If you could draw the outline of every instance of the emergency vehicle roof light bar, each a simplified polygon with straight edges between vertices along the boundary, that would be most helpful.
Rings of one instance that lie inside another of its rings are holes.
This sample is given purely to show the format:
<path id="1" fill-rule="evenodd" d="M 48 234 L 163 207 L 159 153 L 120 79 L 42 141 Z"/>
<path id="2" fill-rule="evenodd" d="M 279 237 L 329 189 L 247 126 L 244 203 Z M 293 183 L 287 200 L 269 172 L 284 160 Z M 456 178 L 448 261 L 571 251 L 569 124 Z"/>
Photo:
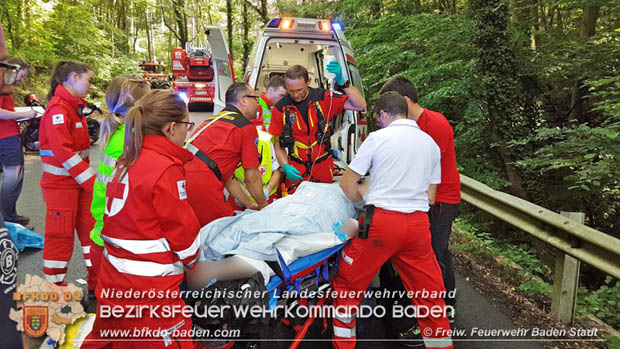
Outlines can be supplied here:
<path id="1" fill-rule="evenodd" d="M 272 28 L 278 28 L 279 24 L 280 24 L 281 18 L 273 18 L 269 23 L 267 26 L 267 27 Z"/>
<path id="2" fill-rule="evenodd" d="M 280 24 L 280 29 L 292 29 L 294 22 L 294 20 L 292 19 L 283 19 Z"/>
<path id="3" fill-rule="evenodd" d="M 332 21 L 332 27 L 334 30 L 335 31 L 342 31 L 343 29 L 343 24 L 338 21 L 334 21 L 336 20 Z"/>
<path id="4" fill-rule="evenodd" d="M 332 27 L 332 25 L 330 21 L 319 21 L 319 27 L 321 31 L 327 32 L 331 31 Z"/>

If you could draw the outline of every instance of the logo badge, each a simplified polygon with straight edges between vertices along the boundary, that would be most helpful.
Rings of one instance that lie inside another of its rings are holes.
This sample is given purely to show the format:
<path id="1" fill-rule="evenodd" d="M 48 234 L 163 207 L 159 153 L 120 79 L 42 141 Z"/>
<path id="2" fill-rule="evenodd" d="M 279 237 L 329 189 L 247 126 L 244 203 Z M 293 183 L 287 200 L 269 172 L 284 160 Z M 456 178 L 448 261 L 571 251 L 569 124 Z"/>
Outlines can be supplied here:
<path id="1" fill-rule="evenodd" d="M 186 180 L 179 180 L 181 181 L 177 181 L 177 187 L 180 199 L 183 200 L 187 199 L 186 182 Z"/>
<path id="2" fill-rule="evenodd" d="M 62 114 L 56 114 L 52 116 L 52 121 L 53 125 L 64 124 L 64 115 Z"/>
<path id="3" fill-rule="evenodd" d="M 76 129 L 78 129 L 83 128 L 83 124 L 81 122 L 77 122 L 75 125 Z"/>
<path id="4" fill-rule="evenodd" d="M 26 334 L 32 337 L 39 337 L 43 336 L 46 332 L 48 328 L 48 321 L 49 311 L 48 306 L 24 306 L 23 311 L 23 315 L 24 321 L 23 323 Z"/>

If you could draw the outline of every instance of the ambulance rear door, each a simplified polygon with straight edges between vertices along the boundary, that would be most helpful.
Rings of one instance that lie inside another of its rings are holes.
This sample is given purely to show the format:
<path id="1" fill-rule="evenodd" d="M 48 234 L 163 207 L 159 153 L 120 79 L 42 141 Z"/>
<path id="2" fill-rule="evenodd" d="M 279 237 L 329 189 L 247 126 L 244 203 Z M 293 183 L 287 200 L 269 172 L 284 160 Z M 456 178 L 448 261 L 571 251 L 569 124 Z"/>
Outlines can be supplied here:
<path id="1" fill-rule="evenodd" d="M 211 53 L 213 58 L 213 62 L 215 89 L 213 99 L 213 114 L 217 113 L 225 107 L 225 94 L 228 87 L 235 81 L 234 72 L 230 55 L 227 45 L 223 29 L 219 26 L 206 26 L 205 32 L 207 35 L 208 41 L 211 48 Z"/>

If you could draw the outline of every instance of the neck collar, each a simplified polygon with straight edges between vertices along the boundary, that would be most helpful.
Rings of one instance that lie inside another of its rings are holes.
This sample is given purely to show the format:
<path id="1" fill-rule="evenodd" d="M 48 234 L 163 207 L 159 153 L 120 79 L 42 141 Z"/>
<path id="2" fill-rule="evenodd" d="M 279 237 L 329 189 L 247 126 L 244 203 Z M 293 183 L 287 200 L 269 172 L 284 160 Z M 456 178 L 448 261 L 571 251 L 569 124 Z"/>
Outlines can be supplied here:
<path id="1" fill-rule="evenodd" d="M 146 149 L 152 150 L 158 153 L 172 158 L 182 163 L 182 164 L 187 162 L 193 158 L 193 154 L 187 150 L 175 144 L 164 136 L 160 135 L 145 135 L 143 138 L 143 148 Z"/>
<path id="2" fill-rule="evenodd" d="M 72 108 L 77 110 L 78 106 L 81 105 L 86 106 L 88 103 L 82 99 L 74 96 L 61 84 L 59 84 L 56 88 L 54 92 L 54 96 L 67 102 L 72 106 Z"/>
<path id="3" fill-rule="evenodd" d="M 269 98 L 266 94 L 265 92 L 261 92 L 260 97 L 266 104 L 270 109 L 274 104 Z"/>

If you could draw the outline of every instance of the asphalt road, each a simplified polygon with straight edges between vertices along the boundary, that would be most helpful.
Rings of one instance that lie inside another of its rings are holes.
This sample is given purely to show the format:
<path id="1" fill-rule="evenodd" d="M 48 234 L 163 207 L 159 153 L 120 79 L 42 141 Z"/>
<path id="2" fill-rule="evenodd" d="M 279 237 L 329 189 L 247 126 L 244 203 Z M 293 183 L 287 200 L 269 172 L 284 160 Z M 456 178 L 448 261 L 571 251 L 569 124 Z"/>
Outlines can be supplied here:
<path id="1" fill-rule="evenodd" d="M 457 275 L 458 302 L 455 329 L 465 331 L 457 336 L 453 336 L 455 341 L 455 348 L 538 348 L 540 343 L 509 340 L 504 339 L 500 341 L 492 340 L 499 337 L 483 337 L 473 334 L 474 329 L 515 329 L 508 317 L 486 300 L 479 292 L 472 288 L 463 276 Z M 25 177 L 23 191 L 18 204 L 18 212 L 31 218 L 30 226 L 38 233 L 43 235 L 45 206 L 40 192 L 39 181 L 42 173 L 38 154 L 27 154 L 25 162 Z M 383 319 L 370 319 L 365 321 L 360 319 L 358 326 L 359 348 L 382 348 L 401 347 L 398 343 L 390 340 L 395 325 Z M 42 276 L 42 250 L 36 250 L 28 249 L 19 255 L 18 274 L 19 283 L 23 283 L 26 274 L 34 274 Z M 82 258 L 79 242 L 76 236 L 74 247 L 73 257 L 69 265 L 66 282 L 79 284 L 76 280 L 81 279 L 86 280 L 86 269 Z M 189 117 L 199 125 L 211 113 L 203 112 L 192 112 Z M 312 341 L 303 343 L 302 347 L 314 348 L 319 347 L 331 347 L 330 342 L 318 342 Z M 94 145 L 91 149 L 91 166 L 96 166 L 100 151 L 98 145 Z M 323 339 L 330 338 L 328 332 L 321 335 L 322 325 L 318 324 L 314 328 L 317 333 L 309 338 Z"/>

